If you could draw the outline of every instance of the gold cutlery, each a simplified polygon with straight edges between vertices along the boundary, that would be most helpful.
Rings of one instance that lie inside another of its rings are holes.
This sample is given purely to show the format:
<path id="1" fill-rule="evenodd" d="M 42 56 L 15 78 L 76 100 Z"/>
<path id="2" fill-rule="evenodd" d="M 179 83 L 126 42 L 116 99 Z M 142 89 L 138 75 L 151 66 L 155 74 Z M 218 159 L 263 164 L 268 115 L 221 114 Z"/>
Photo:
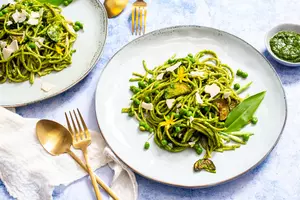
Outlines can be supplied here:
<path id="1" fill-rule="evenodd" d="M 50 154 L 54 156 L 57 156 L 62 154 L 67 153 L 86 171 L 88 172 L 86 165 L 72 152 L 70 148 L 72 144 L 72 136 L 68 130 L 65 127 L 58 123 L 50 120 L 41 120 L 37 123 L 36 128 L 36 132 L 38 139 L 45 150 Z M 100 178 L 96 176 L 96 180 L 99 185 L 115 200 L 120 200 L 117 196 Z"/>
<path id="2" fill-rule="evenodd" d="M 125 8 L 127 5 L 129 0 L 105 0 L 104 3 L 104 5 L 106 9 L 108 16 L 108 18 L 112 18 L 119 15 Z"/>
<path id="3" fill-rule="evenodd" d="M 65 115 L 69 131 L 72 133 L 73 140 L 73 147 L 76 149 L 80 149 L 83 153 L 86 164 L 94 189 L 97 199 L 100 200 L 102 199 L 100 191 L 96 182 L 95 175 L 89 163 L 88 152 L 87 148 L 91 143 L 91 137 L 88 129 L 79 110 L 80 109 L 76 109 L 80 119 L 80 122 L 75 111 L 76 110 L 73 110 L 73 114 L 75 118 L 77 123 L 77 128 L 71 112 L 69 112 L 70 117 L 73 125 L 73 128 L 72 128 L 67 115 L 65 112 Z"/>
<path id="4" fill-rule="evenodd" d="M 142 33 L 145 34 L 146 26 L 147 8 L 147 3 L 142 0 L 137 0 L 133 3 L 132 10 L 132 34 L 138 35 L 137 34 L 141 35 Z"/>

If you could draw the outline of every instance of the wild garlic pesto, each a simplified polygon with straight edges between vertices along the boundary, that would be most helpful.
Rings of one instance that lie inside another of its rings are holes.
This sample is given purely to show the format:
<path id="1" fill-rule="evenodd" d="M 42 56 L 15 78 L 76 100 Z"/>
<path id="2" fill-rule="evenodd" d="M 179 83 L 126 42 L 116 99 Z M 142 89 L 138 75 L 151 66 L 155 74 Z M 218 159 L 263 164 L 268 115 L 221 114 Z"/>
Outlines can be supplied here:
<path id="1" fill-rule="evenodd" d="M 281 31 L 271 38 L 270 42 L 270 46 L 273 53 L 280 58 L 286 61 L 292 62 L 297 63 L 295 62 L 300 62 L 300 34 L 297 33 L 292 31 Z"/>

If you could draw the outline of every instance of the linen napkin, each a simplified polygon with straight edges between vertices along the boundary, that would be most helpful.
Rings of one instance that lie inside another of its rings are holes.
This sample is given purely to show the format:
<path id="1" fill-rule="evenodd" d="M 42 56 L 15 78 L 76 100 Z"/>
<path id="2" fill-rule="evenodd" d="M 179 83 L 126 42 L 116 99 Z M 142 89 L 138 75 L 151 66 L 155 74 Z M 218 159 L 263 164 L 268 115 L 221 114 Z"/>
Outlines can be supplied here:
<path id="1" fill-rule="evenodd" d="M 11 196 L 20 200 L 48 200 L 52 199 L 52 194 L 55 187 L 61 185 L 67 185 L 78 179 L 82 178 L 86 173 L 67 153 L 59 156 L 52 156 L 46 152 L 40 144 L 36 136 L 35 129 L 36 123 L 39 119 L 26 119 L 4 108 L 0 107 L 0 178 L 3 182 Z M 134 173 L 118 160 L 111 150 L 106 146 L 105 142 L 100 133 L 91 130 L 92 144 L 88 147 L 91 167 L 96 169 L 107 164 L 115 171 L 111 187 L 116 194 L 123 200 L 137 200 L 137 185 Z M 81 151 L 73 150 L 81 159 L 83 159 Z"/>

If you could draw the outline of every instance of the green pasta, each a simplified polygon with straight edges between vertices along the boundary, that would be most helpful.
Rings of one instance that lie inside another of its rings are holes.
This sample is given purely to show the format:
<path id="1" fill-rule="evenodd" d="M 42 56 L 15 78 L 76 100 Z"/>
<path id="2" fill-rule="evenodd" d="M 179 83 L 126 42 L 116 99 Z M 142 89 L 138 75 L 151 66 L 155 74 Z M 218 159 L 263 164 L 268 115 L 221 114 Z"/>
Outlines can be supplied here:
<path id="1" fill-rule="evenodd" d="M 33 85 L 35 76 L 43 76 L 49 74 L 54 71 L 57 72 L 62 70 L 69 66 L 72 62 L 72 54 L 76 51 L 71 48 L 77 37 L 73 28 L 74 24 L 66 20 L 61 13 L 61 8 L 45 3 L 41 3 L 35 0 L 20 0 L 13 4 L 3 5 L 0 11 L 0 83 L 11 82 L 21 82 L 28 81 Z"/>
<path id="2" fill-rule="evenodd" d="M 132 82 L 138 82 L 138 86 L 131 86 L 130 89 L 133 93 L 131 107 L 121 109 L 123 113 L 127 113 L 131 117 L 135 117 L 139 122 L 139 127 L 141 131 L 147 131 L 154 135 L 154 142 L 161 148 L 171 152 L 179 152 L 189 148 L 194 149 L 197 154 L 201 154 L 203 147 L 206 151 L 203 163 L 210 164 L 212 163 L 206 159 L 210 158 L 213 151 L 221 152 L 238 148 L 241 144 L 245 144 L 252 134 L 231 135 L 230 133 L 224 133 L 226 128 L 224 123 L 230 111 L 242 102 L 242 100 L 233 89 L 234 73 L 232 69 L 227 65 L 222 63 L 214 52 L 209 50 L 204 50 L 194 55 L 190 54 L 182 58 L 176 58 L 175 55 L 161 65 L 156 67 L 152 70 L 147 68 L 145 61 L 143 61 L 143 66 L 146 72 L 145 74 L 132 73 L 134 77 L 129 80 Z M 208 167 L 205 170 L 215 171 Z"/>

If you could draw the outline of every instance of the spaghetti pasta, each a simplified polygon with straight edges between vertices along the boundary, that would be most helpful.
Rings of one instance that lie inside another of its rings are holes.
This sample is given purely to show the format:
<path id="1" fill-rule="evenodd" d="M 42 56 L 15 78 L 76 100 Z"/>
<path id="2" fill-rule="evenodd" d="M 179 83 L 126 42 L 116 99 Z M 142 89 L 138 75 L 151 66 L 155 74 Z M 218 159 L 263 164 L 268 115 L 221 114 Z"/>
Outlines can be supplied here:
<path id="1" fill-rule="evenodd" d="M 72 54 L 76 51 L 71 48 L 76 39 L 76 34 L 73 28 L 73 23 L 66 20 L 62 15 L 59 7 L 45 3 L 41 3 L 35 0 L 20 0 L 13 4 L 3 5 L 0 11 L 0 83 L 11 82 L 23 82 L 28 80 L 32 85 L 36 75 L 43 76 L 55 71 L 60 71 L 64 69 L 72 63 Z M 14 44 L 14 48 L 12 48 L 12 44 Z"/>
<path id="2" fill-rule="evenodd" d="M 130 89 L 133 93 L 131 107 L 121 109 L 123 113 L 127 113 L 131 117 L 135 116 L 139 123 L 140 130 L 149 132 L 153 134 L 155 143 L 161 148 L 173 152 L 179 152 L 189 148 L 194 149 L 200 155 L 203 147 L 206 150 L 205 159 L 210 158 L 213 151 L 222 152 L 228 150 L 233 150 L 246 142 L 241 135 L 236 136 L 225 133 L 226 128 L 224 123 L 230 111 L 240 104 L 242 100 L 232 88 L 234 80 L 234 71 L 227 65 L 222 63 L 214 52 L 209 50 L 204 50 L 194 55 L 190 54 L 182 58 L 176 58 L 175 55 L 161 65 L 156 67 L 152 70 L 147 68 L 145 61 L 142 62 L 146 73 L 144 74 L 133 73 L 134 77 L 129 80 L 132 82 L 138 82 L 138 86 L 131 86 Z M 236 144 L 227 143 L 231 141 Z"/>

